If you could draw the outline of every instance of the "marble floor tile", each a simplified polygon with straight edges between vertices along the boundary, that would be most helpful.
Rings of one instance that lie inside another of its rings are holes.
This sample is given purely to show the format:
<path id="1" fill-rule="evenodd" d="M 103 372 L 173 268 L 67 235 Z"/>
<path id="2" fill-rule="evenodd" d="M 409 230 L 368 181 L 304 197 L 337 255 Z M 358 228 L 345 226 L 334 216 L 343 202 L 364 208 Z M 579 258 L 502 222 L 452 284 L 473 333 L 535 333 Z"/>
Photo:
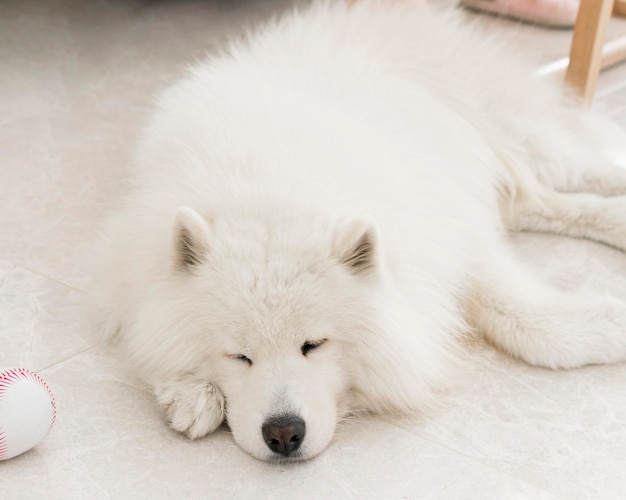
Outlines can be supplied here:
<path id="1" fill-rule="evenodd" d="M 623 472 L 626 461 L 626 401 L 624 394 L 625 366 L 591 367 L 569 372 L 556 372 L 528 367 L 486 347 L 475 352 L 483 359 L 483 365 L 459 394 L 452 398 L 449 409 L 441 415 L 428 419 L 426 424 L 412 424 L 407 427 L 420 436 L 433 440 L 467 457 L 531 484 L 560 498 L 619 498 L 626 489 L 626 477 Z"/>
<path id="2" fill-rule="evenodd" d="M 74 286 L 79 286 L 84 281 L 85 269 L 81 265 L 86 248 L 95 234 L 95 228 L 107 207 L 110 199 L 115 199 L 121 189 L 121 178 L 130 157 L 130 142 L 134 137 L 130 126 L 137 118 L 128 114 L 124 115 L 87 113 L 76 115 L 62 113 L 54 116 L 31 116 L 0 126 L 0 204 L 7 209 L 0 210 L 0 257 Z M 130 128 L 125 133 L 113 125 L 126 123 Z"/>
<path id="3" fill-rule="evenodd" d="M 44 369 L 86 350 L 95 343 L 80 325 L 84 323 L 78 305 L 83 302 L 83 294 L 64 285 L 0 259 L 0 367 L 25 367 L 36 371 Z"/>

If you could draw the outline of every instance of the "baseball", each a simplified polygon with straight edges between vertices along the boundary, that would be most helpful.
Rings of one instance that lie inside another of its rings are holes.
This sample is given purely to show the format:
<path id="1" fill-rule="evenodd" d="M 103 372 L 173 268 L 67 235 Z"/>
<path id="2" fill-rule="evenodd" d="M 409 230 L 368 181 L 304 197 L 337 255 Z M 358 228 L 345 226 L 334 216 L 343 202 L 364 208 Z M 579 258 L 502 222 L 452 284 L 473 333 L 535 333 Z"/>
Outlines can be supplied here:
<path id="1" fill-rule="evenodd" d="M 35 373 L 25 368 L 13 368 L 11 369 L 0 369 L 0 461 L 12 458 L 32 448 L 42 441 L 52 427 L 56 417 L 56 407 L 55 400 L 46 383 Z"/>

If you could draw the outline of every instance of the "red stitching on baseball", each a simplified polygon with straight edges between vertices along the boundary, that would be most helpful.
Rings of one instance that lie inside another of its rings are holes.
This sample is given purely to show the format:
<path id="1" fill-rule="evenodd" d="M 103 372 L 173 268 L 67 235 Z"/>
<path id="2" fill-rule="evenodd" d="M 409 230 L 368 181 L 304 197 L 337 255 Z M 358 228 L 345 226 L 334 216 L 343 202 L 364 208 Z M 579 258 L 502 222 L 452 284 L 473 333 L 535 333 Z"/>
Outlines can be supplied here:
<path id="1" fill-rule="evenodd" d="M 7 453 L 7 446 L 5 436 L 1 428 L 0 429 L 0 459 L 3 459 Z"/>

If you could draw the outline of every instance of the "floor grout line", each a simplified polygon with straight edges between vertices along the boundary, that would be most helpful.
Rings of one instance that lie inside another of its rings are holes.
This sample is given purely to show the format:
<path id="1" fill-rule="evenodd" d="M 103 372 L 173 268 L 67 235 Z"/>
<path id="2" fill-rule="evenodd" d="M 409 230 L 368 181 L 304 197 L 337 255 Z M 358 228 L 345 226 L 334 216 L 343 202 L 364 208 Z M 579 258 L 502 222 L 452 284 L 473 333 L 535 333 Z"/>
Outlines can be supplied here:
<path id="1" fill-rule="evenodd" d="M 48 280 L 52 281 L 58 284 L 68 288 L 84 295 L 88 294 L 85 290 L 81 289 L 62 279 L 57 277 L 52 276 L 43 272 L 37 270 L 27 265 L 25 265 L 5 256 L 0 255 L 0 259 L 16 267 L 24 270 Z"/>
<path id="2" fill-rule="evenodd" d="M 38 373 L 42 373 L 48 370 L 64 363 L 95 349 L 104 345 L 103 341 L 97 343 L 90 346 L 68 355 L 56 361 L 36 370 Z"/>

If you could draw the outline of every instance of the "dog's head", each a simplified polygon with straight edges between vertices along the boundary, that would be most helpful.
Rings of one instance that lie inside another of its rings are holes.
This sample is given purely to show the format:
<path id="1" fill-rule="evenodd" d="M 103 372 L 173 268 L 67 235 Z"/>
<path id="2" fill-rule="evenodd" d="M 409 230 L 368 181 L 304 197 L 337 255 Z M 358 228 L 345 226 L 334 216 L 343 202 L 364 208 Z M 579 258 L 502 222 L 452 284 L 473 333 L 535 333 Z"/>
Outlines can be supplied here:
<path id="1" fill-rule="evenodd" d="M 176 211 L 172 240 L 175 279 L 182 294 L 190 297 L 185 323 L 195 325 L 193 335 L 183 340 L 204 359 L 202 369 L 222 391 L 226 400 L 226 417 L 236 442 L 251 455 L 264 460 L 307 459 L 320 453 L 331 440 L 338 420 L 348 408 L 355 375 L 352 357 L 360 332 L 369 327 L 378 273 L 379 252 L 375 225 L 365 217 L 330 225 L 316 222 L 312 217 L 307 225 L 287 214 L 237 218 L 233 216 L 208 220 L 188 207 Z"/>

